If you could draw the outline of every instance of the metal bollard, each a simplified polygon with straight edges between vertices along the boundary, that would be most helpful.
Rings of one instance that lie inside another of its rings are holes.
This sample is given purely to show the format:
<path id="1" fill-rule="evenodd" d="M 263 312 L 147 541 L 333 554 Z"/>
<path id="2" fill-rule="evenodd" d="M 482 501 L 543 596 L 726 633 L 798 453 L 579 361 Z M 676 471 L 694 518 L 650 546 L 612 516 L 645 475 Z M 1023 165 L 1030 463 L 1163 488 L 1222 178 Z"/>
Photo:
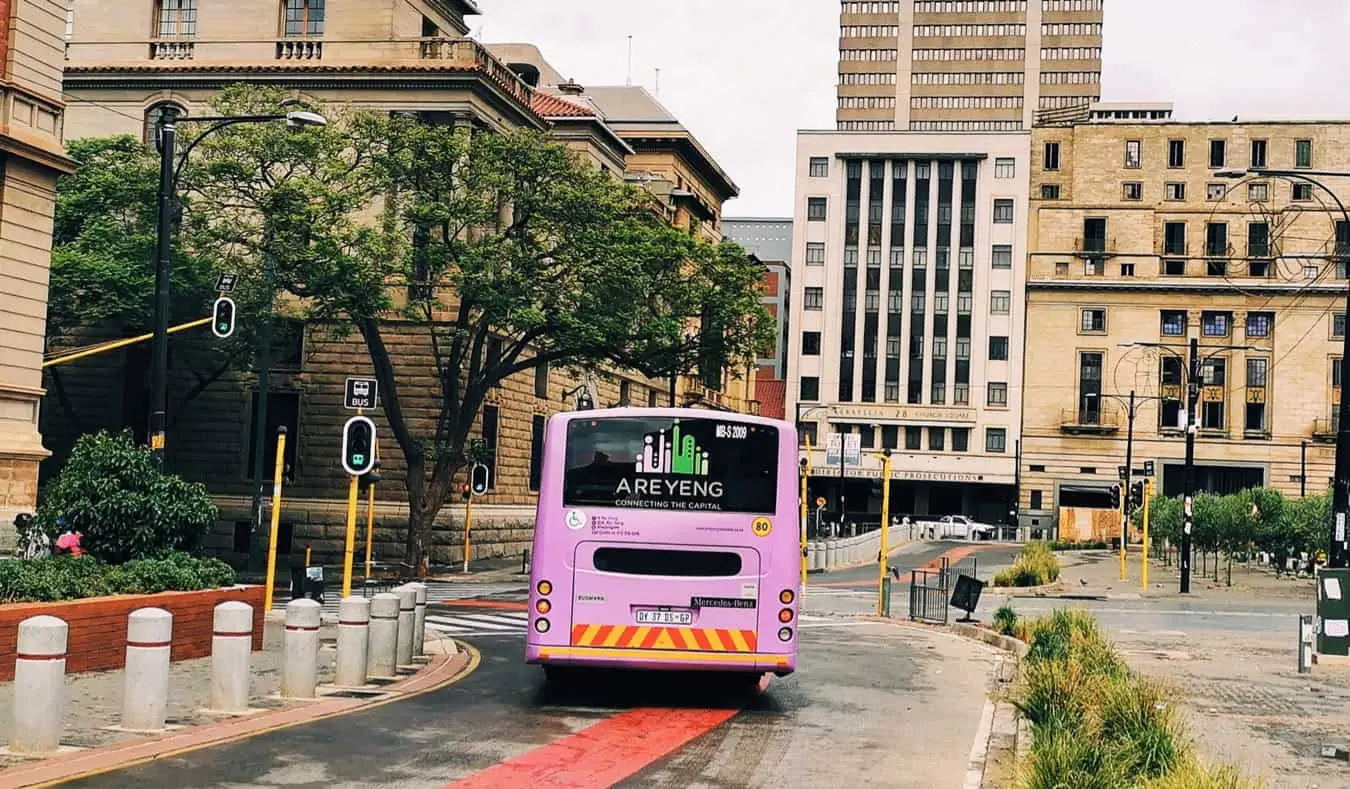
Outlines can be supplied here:
<path id="1" fill-rule="evenodd" d="M 58 747 L 63 724 L 64 686 L 68 630 L 68 624 L 59 618 L 43 615 L 22 620 L 18 628 L 14 683 L 13 726 L 10 736 L 10 750 L 19 754 L 38 754 L 54 752 Z"/>
<path id="2" fill-rule="evenodd" d="M 428 589 L 426 583 L 414 582 L 410 584 L 415 593 L 415 603 L 413 631 L 412 654 L 414 658 L 425 656 L 425 623 L 428 600 Z"/>
<path id="3" fill-rule="evenodd" d="M 1299 615 L 1298 672 L 1299 674 L 1311 673 L 1313 660 L 1315 638 L 1314 617 L 1310 615 Z"/>
<path id="4" fill-rule="evenodd" d="M 172 612 L 155 607 L 147 607 L 132 612 L 128 618 L 123 709 L 120 727 L 134 731 L 159 731 L 165 729 L 173 619 Z"/>
<path id="5" fill-rule="evenodd" d="M 393 593 L 378 593 L 371 599 L 368 644 L 368 677 L 392 678 L 397 676 L 397 647 L 399 623 L 399 597 Z"/>
<path id="6" fill-rule="evenodd" d="M 253 619 L 253 610 L 250 605 L 237 601 L 219 603 L 214 609 L 211 663 L 211 681 L 209 709 L 214 712 L 231 713 L 242 713 L 248 710 Z"/>
<path id="7" fill-rule="evenodd" d="M 291 600 L 286 606 L 283 650 L 283 662 L 280 695 L 284 698 L 312 699 L 316 697 L 318 649 L 322 606 L 313 599 Z"/>
<path id="8" fill-rule="evenodd" d="M 416 602 L 416 590 L 408 583 L 394 590 L 399 599 L 398 627 L 396 655 L 396 666 L 408 666 L 412 665 L 414 638 Z"/>
<path id="9" fill-rule="evenodd" d="M 347 597 L 340 602 L 339 612 L 335 685 L 347 687 L 356 687 L 366 684 L 369 642 L 370 600 L 364 597 Z"/>

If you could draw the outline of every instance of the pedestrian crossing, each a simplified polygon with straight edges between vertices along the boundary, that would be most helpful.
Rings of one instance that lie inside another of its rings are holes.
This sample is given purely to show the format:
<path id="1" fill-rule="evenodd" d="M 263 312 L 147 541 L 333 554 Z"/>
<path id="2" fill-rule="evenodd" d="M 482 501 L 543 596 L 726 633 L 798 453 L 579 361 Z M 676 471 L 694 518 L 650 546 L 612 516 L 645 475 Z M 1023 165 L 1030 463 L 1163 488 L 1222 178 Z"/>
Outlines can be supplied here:
<path id="1" fill-rule="evenodd" d="M 528 599 L 528 582 L 503 582 L 481 583 L 449 581 L 428 581 L 427 599 L 429 604 L 486 597 L 495 597 L 499 599 L 518 599 L 522 601 Z M 336 621 L 339 613 L 341 596 L 340 589 L 330 589 L 325 591 L 320 614 L 325 621 Z M 360 596 L 365 592 L 358 586 L 354 586 L 353 595 Z M 284 606 L 289 600 L 289 595 L 282 599 L 278 599 L 277 605 Z"/>
<path id="2" fill-rule="evenodd" d="M 479 613 L 427 614 L 426 619 L 427 628 L 452 637 L 462 637 L 509 636 L 525 634 L 527 627 L 527 613 L 523 611 L 494 611 Z"/>

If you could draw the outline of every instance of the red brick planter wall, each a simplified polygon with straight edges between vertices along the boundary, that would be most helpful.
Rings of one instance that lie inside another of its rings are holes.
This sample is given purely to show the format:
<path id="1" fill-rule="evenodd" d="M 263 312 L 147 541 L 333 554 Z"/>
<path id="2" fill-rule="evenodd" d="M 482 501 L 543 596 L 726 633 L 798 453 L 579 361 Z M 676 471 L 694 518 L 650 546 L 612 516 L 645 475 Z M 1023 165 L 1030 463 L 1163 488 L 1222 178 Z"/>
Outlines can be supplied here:
<path id="1" fill-rule="evenodd" d="M 10 681 L 14 677 L 18 627 L 21 621 L 34 616 L 49 615 L 64 619 L 69 626 L 66 671 L 70 673 L 116 669 L 124 666 L 128 615 L 143 607 L 159 607 L 173 613 L 171 660 L 176 661 L 209 656 L 211 648 L 214 606 L 227 601 L 241 601 L 253 606 L 253 650 L 262 649 L 264 586 L 249 586 L 225 589 L 189 592 L 168 592 L 151 595 L 125 595 L 70 601 L 0 605 L 0 681 Z"/>

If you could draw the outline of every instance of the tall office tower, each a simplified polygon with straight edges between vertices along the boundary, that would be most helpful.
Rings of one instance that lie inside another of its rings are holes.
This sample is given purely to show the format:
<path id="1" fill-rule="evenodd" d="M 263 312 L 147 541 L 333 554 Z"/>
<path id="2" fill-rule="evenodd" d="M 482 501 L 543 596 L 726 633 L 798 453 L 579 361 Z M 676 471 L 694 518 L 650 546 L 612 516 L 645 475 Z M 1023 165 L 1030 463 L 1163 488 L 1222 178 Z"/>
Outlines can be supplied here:
<path id="1" fill-rule="evenodd" d="M 840 131 L 995 131 L 1029 129 L 1038 111 L 1079 113 L 1100 97 L 1103 0 L 842 0 L 841 9 L 836 121 Z"/>

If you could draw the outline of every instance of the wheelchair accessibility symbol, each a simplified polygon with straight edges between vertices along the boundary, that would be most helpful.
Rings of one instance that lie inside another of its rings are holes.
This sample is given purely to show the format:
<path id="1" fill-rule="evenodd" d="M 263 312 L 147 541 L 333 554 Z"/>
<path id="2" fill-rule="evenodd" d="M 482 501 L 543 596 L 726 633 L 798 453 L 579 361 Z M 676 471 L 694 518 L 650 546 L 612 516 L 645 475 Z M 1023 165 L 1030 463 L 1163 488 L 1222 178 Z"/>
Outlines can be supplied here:
<path id="1" fill-rule="evenodd" d="M 766 517 L 757 517 L 752 524 L 752 530 L 755 535 L 761 537 L 768 536 L 772 530 L 772 523 L 770 519 Z"/>

